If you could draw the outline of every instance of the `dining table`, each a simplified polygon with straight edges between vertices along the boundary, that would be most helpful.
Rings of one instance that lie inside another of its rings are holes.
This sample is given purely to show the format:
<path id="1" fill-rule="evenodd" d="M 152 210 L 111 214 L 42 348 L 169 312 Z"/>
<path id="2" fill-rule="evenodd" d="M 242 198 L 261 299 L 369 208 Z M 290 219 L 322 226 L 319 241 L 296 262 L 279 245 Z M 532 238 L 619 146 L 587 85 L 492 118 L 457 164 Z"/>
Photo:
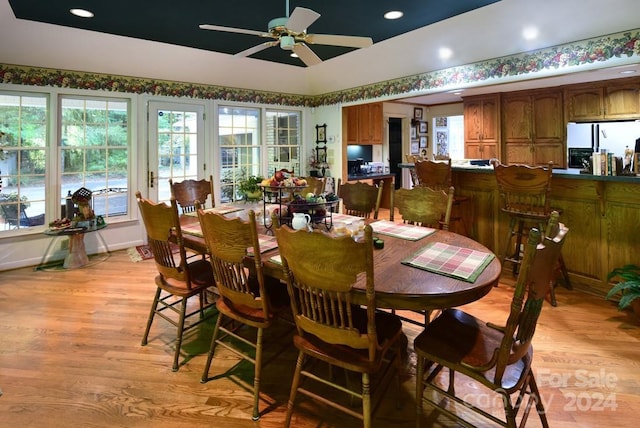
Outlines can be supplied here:
<path id="1" fill-rule="evenodd" d="M 373 230 L 374 239 L 383 240 L 383 248 L 374 248 L 374 276 L 377 307 L 384 309 L 428 311 L 465 305 L 484 297 L 498 282 L 502 268 L 498 257 L 489 249 L 470 238 L 453 232 L 381 220 L 368 221 Z M 207 253 L 207 247 L 199 228 L 198 217 L 191 215 L 182 215 L 180 219 L 184 246 L 194 252 Z M 284 281 L 284 274 L 277 247 L 272 245 L 261 254 L 265 274 Z M 364 283 L 355 283 L 354 303 L 361 304 L 366 303 Z M 457 275 L 460 266 L 471 261 L 474 268 L 472 272 L 462 276 Z M 336 213 L 334 221 L 346 222 L 360 220 L 360 218 Z M 230 209 L 226 215 L 245 217 L 248 210 Z M 268 243 L 266 229 L 259 223 L 258 234 Z M 321 227 L 322 233 L 332 233 L 325 230 Z"/>

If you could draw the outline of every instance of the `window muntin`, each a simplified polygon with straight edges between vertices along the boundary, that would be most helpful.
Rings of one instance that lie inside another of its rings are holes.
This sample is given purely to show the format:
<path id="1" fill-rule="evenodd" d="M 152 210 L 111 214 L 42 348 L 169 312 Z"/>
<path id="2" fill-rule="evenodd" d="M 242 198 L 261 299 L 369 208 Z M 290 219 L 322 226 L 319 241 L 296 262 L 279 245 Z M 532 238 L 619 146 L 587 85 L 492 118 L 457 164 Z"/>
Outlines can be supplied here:
<path id="1" fill-rule="evenodd" d="M 128 201 L 130 141 L 129 120 L 129 100 L 65 96 L 60 98 L 60 182 L 62 199 L 83 186 L 94 193 L 93 208 L 96 215 L 101 215 L 106 218 L 129 215 Z"/>
<path id="2" fill-rule="evenodd" d="M 268 110 L 266 113 L 266 127 L 267 133 L 266 137 L 267 149 L 267 165 L 268 175 L 272 174 L 274 171 L 282 169 L 292 170 L 299 176 L 301 172 L 300 155 L 300 144 L 301 140 L 300 133 L 300 112 L 282 111 Z"/>
<path id="3" fill-rule="evenodd" d="M 239 182 L 251 175 L 262 175 L 261 158 L 260 131 L 260 109 L 232 107 L 220 107 L 218 115 L 218 129 L 221 165 L 220 186 L 220 196 L 221 202 L 230 202 L 240 199 Z"/>
<path id="4" fill-rule="evenodd" d="M 26 228 L 43 225 L 45 221 L 45 199 L 46 163 L 48 103 L 47 96 L 12 94 L 0 94 L 0 231 Z"/>

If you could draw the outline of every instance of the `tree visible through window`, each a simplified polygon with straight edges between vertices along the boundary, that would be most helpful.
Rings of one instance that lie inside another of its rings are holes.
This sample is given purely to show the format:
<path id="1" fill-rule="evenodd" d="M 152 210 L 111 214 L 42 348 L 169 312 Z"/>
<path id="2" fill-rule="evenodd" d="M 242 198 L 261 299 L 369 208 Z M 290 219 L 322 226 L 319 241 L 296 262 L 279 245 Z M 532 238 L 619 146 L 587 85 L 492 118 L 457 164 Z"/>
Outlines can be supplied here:
<path id="1" fill-rule="evenodd" d="M 0 230 L 10 230 L 42 225 L 45 221 L 45 186 L 47 131 L 47 96 L 35 96 L 0 94 Z"/>
<path id="2" fill-rule="evenodd" d="M 94 192 L 93 207 L 95 214 L 110 217 L 128 214 L 128 174 L 129 152 L 129 105 L 127 100 L 69 97 L 62 97 L 61 103 L 60 143 L 61 153 L 61 194 L 63 198 L 70 192 L 74 192 L 82 186 Z"/>

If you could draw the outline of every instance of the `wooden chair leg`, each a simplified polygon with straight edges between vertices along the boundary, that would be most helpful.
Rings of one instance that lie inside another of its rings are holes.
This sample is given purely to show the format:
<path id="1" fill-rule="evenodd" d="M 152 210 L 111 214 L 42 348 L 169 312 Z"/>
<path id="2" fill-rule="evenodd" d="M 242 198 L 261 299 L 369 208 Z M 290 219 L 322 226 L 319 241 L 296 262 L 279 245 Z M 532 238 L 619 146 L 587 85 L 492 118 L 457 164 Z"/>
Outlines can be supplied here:
<path id="1" fill-rule="evenodd" d="M 174 360 L 173 364 L 172 371 L 178 371 L 179 367 L 179 361 L 181 346 L 183 338 L 185 318 L 186 313 L 187 309 L 187 298 L 182 298 L 181 306 L 178 323 L 177 332 L 176 348 L 174 356 Z"/>
<path id="2" fill-rule="evenodd" d="M 287 410 L 285 422 L 285 428 L 289 428 L 290 426 L 293 410 L 295 399 L 297 394 L 297 390 L 299 386 L 302 368 L 304 360 L 304 354 L 300 351 L 298 357 L 296 364 L 294 375 L 292 382 L 289 400 L 287 406 Z"/>
<path id="3" fill-rule="evenodd" d="M 211 343 L 203 373 L 201 379 L 201 383 L 206 383 L 208 380 L 208 374 L 210 367 L 215 351 L 217 343 L 217 339 L 219 334 L 220 328 L 224 316 L 221 312 L 218 316 L 212 337 Z"/>
<path id="4" fill-rule="evenodd" d="M 147 323 L 141 344 L 143 346 L 147 345 L 148 341 L 148 336 L 155 314 L 159 299 L 161 293 L 161 289 L 157 288 L 156 292 L 148 319 Z"/>

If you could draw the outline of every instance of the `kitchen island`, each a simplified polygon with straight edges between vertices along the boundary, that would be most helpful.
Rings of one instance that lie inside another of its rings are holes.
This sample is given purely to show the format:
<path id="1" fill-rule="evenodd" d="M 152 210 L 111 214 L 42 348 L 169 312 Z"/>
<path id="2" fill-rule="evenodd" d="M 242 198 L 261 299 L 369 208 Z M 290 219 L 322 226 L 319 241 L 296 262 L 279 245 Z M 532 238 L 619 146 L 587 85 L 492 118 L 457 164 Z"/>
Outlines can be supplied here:
<path id="1" fill-rule="evenodd" d="M 580 174 L 578 169 L 553 169 L 550 204 L 561 211 L 561 220 L 570 230 L 563 248 L 563 256 L 574 288 L 583 291 L 604 296 L 610 287 L 606 277 L 612 269 L 628 264 L 640 264 L 640 176 L 596 176 L 589 174 Z M 502 213 L 494 174 L 492 166 L 453 166 L 452 179 L 456 194 L 471 197 L 472 208 L 462 213 L 470 237 L 485 245 L 497 254 L 501 253 L 509 226 L 508 216 Z M 412 168 L 414 164 L 405 163 L 398 165 L 403 168 Z"/>
<path id="2" fill-rule="evenodd" d="M 385 173 L 363 173 L 361 174 L 349 174 L 347 178 L 347 182 L 366 182 L 372 184 L 378 184 L 383 183 L 383 191 L 381 203 L 381 208 L 390 208 L 391 204 L 391 192 L 395 185 L 395 174 Z"/>

